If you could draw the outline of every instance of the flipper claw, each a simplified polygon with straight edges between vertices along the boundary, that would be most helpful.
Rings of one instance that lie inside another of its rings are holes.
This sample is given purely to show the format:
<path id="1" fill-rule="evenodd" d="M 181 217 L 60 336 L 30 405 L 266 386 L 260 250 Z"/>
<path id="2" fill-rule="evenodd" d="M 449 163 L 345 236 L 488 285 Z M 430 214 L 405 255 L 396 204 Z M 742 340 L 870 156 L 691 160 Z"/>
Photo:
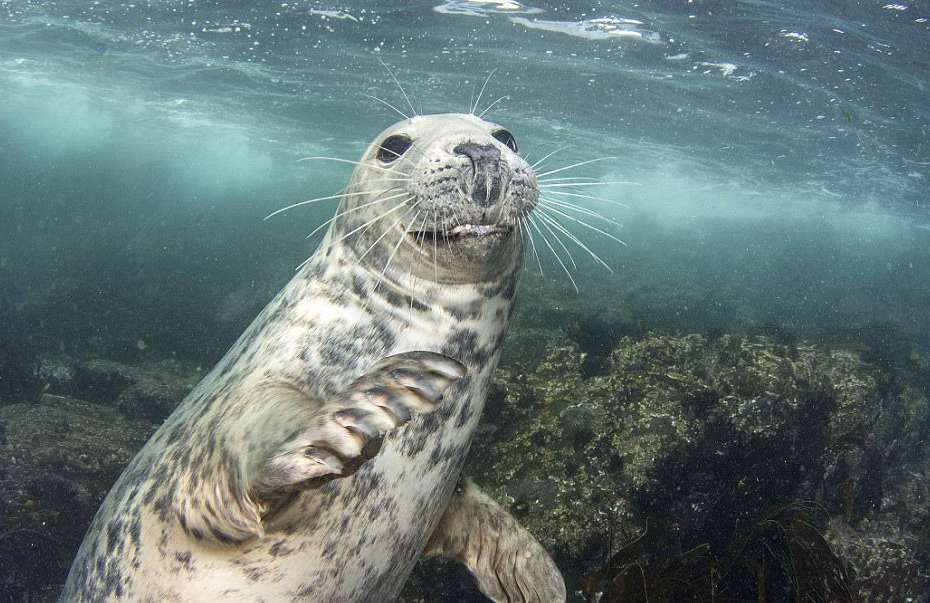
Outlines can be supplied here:
<path id="1" fill-rule="evenodd" d="M 308 426 L 280 447 L 263 466 L 253 481 L 253 491 L 260 499 L 297 487 L 309 480 L 326 476 L 345 474 L 367 459 L 366 453 L 376 447 L 368 446 L 407 422 L 416 414 L 433 412 L 438 406 L 446 390 L 465 374 L 465 367 L 456 361 L 436 353 L 417 351 L 386 357 L 374 365 L 370 371 L 354 381 L 344 392 L 331 401 L 323 404 L 308 419 Z"/>

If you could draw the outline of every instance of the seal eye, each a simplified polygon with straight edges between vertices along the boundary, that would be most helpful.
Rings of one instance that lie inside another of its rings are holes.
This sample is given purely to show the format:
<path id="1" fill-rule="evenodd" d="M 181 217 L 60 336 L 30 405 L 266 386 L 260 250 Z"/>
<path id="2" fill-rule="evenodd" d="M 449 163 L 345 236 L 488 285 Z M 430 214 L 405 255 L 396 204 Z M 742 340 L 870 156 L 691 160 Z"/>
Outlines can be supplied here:
<path id="1" fill-rule="evenodd" d="M 515 153 L 519 151 L 515 140 L 512 134 L 509 131 L 501 129 L 503 130 L 498 130 L 492 133 L 492 136 L 497 140 L 506 146 Z"/>
<path id="2" fill-rule="evenodd" d="M 395 135 L 389 137 L 382 142 L 377 152 L 377 159 L 384 163 L 390 163 L 401 157 L 412 145 L 413 141 L 408 137 L 401 135 Z"/>

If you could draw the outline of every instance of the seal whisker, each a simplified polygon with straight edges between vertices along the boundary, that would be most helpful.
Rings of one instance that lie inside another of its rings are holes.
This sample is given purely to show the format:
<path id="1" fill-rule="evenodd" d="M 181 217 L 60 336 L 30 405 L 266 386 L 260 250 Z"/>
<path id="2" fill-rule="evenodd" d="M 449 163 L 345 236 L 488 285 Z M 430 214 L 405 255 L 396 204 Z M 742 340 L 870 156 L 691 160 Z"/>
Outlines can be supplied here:
<path id="1" fill-rule="evenodd" d="M 554 150 L 541 158 L 531 165 L 531 168 L 535 170 L 538 167 L 545 161 L 549 158 L 558 153 L 569 148 L 566 144 L 565 146 L 559 147 Z M 537 174 L 537 178 L 538 178 L 546 174 Z"/>
<path id="2" fill-rule="evenodd" d="M 403 87 L 394 73 L 388 65 L 384 61 L 379 58 L 379 61 L 382 66 L 388 73 L 391 77 L 400 90 L 407 103 L 411 110 L 414 116 L 419 115 L 418 111 L 414 107 Z"/>
<path id="3" fill-rule="evenodd" d="M 426 224 L 431 213 L 428 209 L 424 214 L 424 217 L 417 234 L 413 237 L 418 251 L 420 250 L 426 237 Z M 411 312 L 413 308 L 414 296 L 416 292 L 416 285 L 421 281 L 415 274 L 411 273 L 413 280 L 413 284 L 411 289 L 410 308 Z"/>
<path id="4" fill-rule="evenodd" d="M 298 272 L 307 264 L 312 260 L 315 255 L 315 253 L 309 256 L 298 265 L 294 270 L 294 272 Z"/>
<path id="5" fill-rule="evenodd" d="M 378 222 L 376 220 L 366 225 L 364 225 L 364 229 L 359 233 L 358 232 L 359 236 L 363 235 Z M 405 205 L 416 198 L 412 194 L 401 202 Z M 389 212 L 385 212 L 380 216 L 382 217 L 386 216 Z M 415 206 L 418 203 L 414 203 Z M 409 213 L 409 211 L 404 214 Z"/>
<path id="6" fill-rule="evenodd" d="M 346 239 L 360 231 L 369 227 L 386 216 L 406 206 L 413 197 L 411 197 L 399 203 L 389 210 L 386 211 L 365 223 L 355 228 L 348 233 L 335 240 L 328 243 L 326 249 Z"/>
<path id="7" fill-rule="evenodd" d="M 480 90 L 476 99 L 471 107 L 470 114 L 475 115 L 475 111 L 477 110 L 477 107 L 480 103 L 481 98 L 489 82 L 498 69 L 496 68 L 489 73 L 484 82 Z"/>
<path id="8" fill-rule="evenodd" d="M 609 181 L 587 182 L 563 183 L 556 183 L 552 184 L 547 181 L 541 181 L 540 188 L 545 189 L 567 187 L 597 186 L 608 185 L 628 185 L 641 186 L 641 183 L 630 181 Z"/>
<path id="9" fill-rule="evenodd" d="M 546 245 L 566 274 L 577 294 L 579 290 L 567 267 L 559 255 L 555 250 L 532 216 L 529 216 L 530 223 L 538 232 Z"/>
<path id="10" fill-rule="evenodd" d="M 559 168 L 551 170 L 538 174 L 537 175 L 538 178 L 586 165 L 597 162 L 608 160 L 616 160 L 618 157 L 606 156 L 580 162 Z"/>
<path id="11" fill-rule="evenodd" d="M 521 267 L 525 267 L 526 263 L 526 256 L 528 253 L 528 249 L 526 245 L 525 236 L 523 229 L 523 225 L 522 218 L 518 217 L 514 220 L 521 239 L 521 245 L 523 249 L 522 260 Z"/>
<path id="12" fill-rule="evenodd" d="M 357 161 L 340 158 L 321 156 L 310 156 L 298 159 L 299 162 L 314 160 L 326 160 L 343 163 L 359 166 L 363 166 L 381 170 L 385 172 L 403 174 L 403 172 L 399 172 L 395 169 L 387 168 L 370 163 L 361 161 Z"/>
<path id="13" fill-rule="evenodd" d="M 629 209 L 629 206 L 621 202 L 612 199 L 571 192 L 546 190 L 545 195 L 559 195 L 569 197 L 587 199 L 603 202 L 621 207 L 625 209 Z"/>
<path id="14" fill-rule="evenodd" d="M 452 209 L 452 213 L 449 217 L 450 222 L 453 230 L 463 224 L 463 208 L 455 205 Z M 452 250 L 448 235 L 450 229 L 446 228 L 444 223 L 444 228 L 443 230 L 447 245 L 451 251 Z"/>
<path id="15" fill-rule="evenodd" d="M 380 149 L 389 153 L 400 159 L 406 158 L 406 155 L 408 151 L 419 153 L 422 158 L 426 154 L 420 149 L 415 146 L 411 145 L 407 149 L 400 153 L 392 149 L 380 145 Z"/>
<path id="16" fill-rule="evenodd" d="M 551 207 L 545 208 L 541 206 L 538 208 L 542 211 L 554 212 L 572 221 L 576 222 L 617 242 L 627 248 L 628 244 L 611 234 L 586 222 L 571 216 L 555 208 Z"/>
<path id="17" fill-rule="evenodd" d="M 455 226 L 462 226 L 465 222 L 465 207 L 456 207 L 454 214 L 455 222 Z"/>
<path id="18" fill-rule="evenodd" d="M 437 260 L 438 252 L 438 237 L 434 232 L 433 241 L 433 255 L 434 277 L 434 281 L 438 283 L 438 258 Z M 430 210 L 430 214 L 431 221 L 432 219 L 435 225 L 435 210 Z"/>
<path id="19" fill-rule="evenodd" d="M 338 209 L 334 216 L 318 226 L 310 233 L 305 238 L 305 240 L 310 238 L 326 225 L 331 223 L 340 217 L 379 203 L 397 198 L 409 194 L 405 190 L 404 192 L 382 198 L 377 199 L 341 212 Z"/>
<path id="20" fill-rule="evenodd" d="M 539 199 L 540 204 L 551 205 L 565 209 L 567 211 L 575 211 L 610 223 L 619 226 L 622 225 L 615 220 L 588 208 L 566 201 L 554 199 Z"/>
<path id="21" fill-rule="evenodd" d="M 326 226 L 332 223 L 342 215 L 344 215 L 337 212 L 335 215 L 322 223 L 316 227 L 307 236 L 306 234 L 305 240 L 312 238 L 316 234 Z"/>
<path id="22" fill-rule="evenodd" d="M 537 181 L 540 183 L 544 183 L 564 181 L 585 181 L 600 182 L 599 178 L 590 177 L 586 177 L 576 176 L 574 177 L 562 177 L 546 178 L 542 178 Z"/>
<path id="23" fill-rule="evenodd" d="M 608 272 L 613 273 L 613 269 L 596 254 L 591 250 L 576 236 L 563 225 L 555 218 L 542 212 L 539 215 L 541 219 L 549 222 L 552 226 L 559 230 L 568 237 L 573 242 L 590 255 L 594 260 L 605 268 Z"/>
<path id="24" fill-rule="evenodd" d="M 412 159 L 408 156 L 407 152 L 415 152 L 419 153 L 422 158 L 424 155 L 423 151 L 419 149 L 414 146 L 409 147 L 404 153 L 399 153 L 391 149 L 382 146 L 381 149 L 382 150 L 393 155 L 399 159 L 401 163 L 407 161 L 411 166 L 415 165 Z M 405 180 L 410 181 L 410 177 L 407 177 Z"/>
<path id="25" fill-rule="evenodd" d="M 388 234 L 394 230 L 404 219 L 412 211 L 413 207 L 411 209 L 401 215 L 390 227 L 385 229 L 383 233 L 360 255 L 358 259 L 361 260 Z"/>
<path id="26" fill-rule="evenodd" d="M 410 119 L 411 118 L 392 104 L 386 101 L 372 95 L 367 94 L 363 94 L 363 95 L 384 105 L 391 109 L 406 119 Z"/>
<path id="27" fill-rule="evenodd" d="M 532 232 L 529 230 L 529 226 L 527 223 L 527 216 L 523 216 L 521 219 L 524 225 L 524 229 L 525 229 L 529 237 L 530 243 L 534 256 L 535 256 L 540 273 L 541 276 L 544 276 L 544 272 L 541 263 L 540 257 L 537 250 Z"/>
<path id="28" fill-rule="evenodd" d="M 544 214 L 537 214 L 544 228 L 552 234 L 556 241 L 561 247 L 565 253 L 574 269 L 577 270 L 578 266 L 569 250 L 562 240 L 557 231 L 554 231 L 545 218 Z"/>
<path id="29" fill-rule="evenodd" d="M 402 201 L 405 205 L 409 203 L 416 198 L 414 195 L 411 195 Z M 361 233 L 358 234 L 362 235 L 369 231 L 367 230 L 376 224 L 377 224 L 377 221 L 370 223 Z M 388 212 L 381 214 L 381 218 L 382 217 L 386 216 Z M 414 202 L 415 207 L 419 202 Z"/>
<path id="30" fill-rule="evenodd" d="M 378 283 L 379 284 L 384 280 L 387 271 L 391 263 L 397 252 L 406 238 L 409 231 L 409 225 L 401 234 L 396 244 L 388 258 L 381 272 Z M 411 222 L 414 223 L 417 219 L 421 210 L 418 210 Z M 417 208 L 417 203 L 404 214 L 409 215 L 410 211 Z"/>
<path id="31" fill-rule="evenodd" d="M 540 186 L 540 195 L 559 195 L 578 198 L 588 199 L 618 204 L 628 209 L 628 206 L 622 204 L 622 203 L 612 199 L 581 193 L 566 191 L 543 189 Z"/>
<path id="32" fill-rule="evenodd" d="M 269 214 L 263 218 L 263 222 L 274 216 L 297 207 L 314 203 L 327 200 L 341 199 L 345 196 L 356 196 L 370 194 L 381 194 L 393 190 L 389 188 L 378 191 L 365 191 L 349 193 L 344 192 L 344 191 L 338 194 L 311 199 L 295 203 L 277 210 Z"/>
<path id="33" fill-rule="evenodd" d="M 510 95 L 506 95 L 500 97 L 494 101 L 483 111 L 478 115 L 479 118 L 483 118 L 485 114 L 486 114 L 495 106 L 500 102 L 506 100 L 510 99 Z"/>
<path id="34" fill-rule="evenodd" d="M 433 210 L 429 210 L 424 213 L 424 218 L 421 223 L 420 228 L 417 235 L 415 236 L 415 240 L 420 244 L 425 241 L 426 235 L 426 224 L 432 211 Z"/>
<path id="35" fill-rule="evenodd" d="M 454 256 L 456 252 L 453 249 L 450 242 L 448 234 L 448 230 L 445 217 L 444 216 L 442 224 L 442 235 L 445 242 L 447 246 L 448 251 Z"/>
<path id="36" fill-rule="evenodd" d="M 504 217 L 504 213 L 502 210 L 498 210 L 497 215 L 494 221 L 495 226 L 500 226 L 501 222 Z M 507 225 L 512 226 L 513 226 L 512 222 Z"/>

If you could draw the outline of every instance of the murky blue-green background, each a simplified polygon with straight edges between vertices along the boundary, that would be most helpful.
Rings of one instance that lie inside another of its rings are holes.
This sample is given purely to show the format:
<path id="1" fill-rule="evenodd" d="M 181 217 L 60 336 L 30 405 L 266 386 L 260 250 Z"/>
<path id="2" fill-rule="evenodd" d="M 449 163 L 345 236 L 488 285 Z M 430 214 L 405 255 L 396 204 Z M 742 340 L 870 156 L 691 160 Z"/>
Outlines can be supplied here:
<path id="1" fill-rule="evenodd" d="M 640 328 L 710 333 L 773 328 L 816 339 L 826 333 L 850 340 L 890 331 L 926 350 L 930 345 L 930 100 L 930 5 L 925 1 L 663 0 L 632 2 L 370 2 L 0 1 L 0 357 L 61 353 L 133 360 L 175 357 L 210 365 L 315 246 L 302 237 L 333 212 L 335 202 L 299 208 L 264 223 L 266 213 L 301 200 L 338 192 L 352 172 L 348 164 L 298 161 L 312 154 L 354 159 L 396 116 L 369 94 L 407 110 L 404 98 L 381 63 L 391 65 L 419 112 L 467 111 L 488 73 L 495 69 L 478 110 L 503 97 L 487 116 L 510 129 L 531 162 L 560 148 L 545 164 L 552 168 L 601 157 L 614 157 L 561 174 L 627 182 L 584 191 L 625 205 L 581 198 L 571 199 L 620 223 L 597 223 L 628 247 L 573 222 L 566 225 L 614 268 L 611 275 L 575 247 L 577 295 L 555 260 L 542 254 L 542 276 L 531 261 L 522 303 L 533 303 L 532 290 L 556 291 L 572 307 L 616 298 Z"/>
<path id="2" fill-rule="evenodd" d="M 581 200 L 624 224 L 609 229 L 631 245 L 627 250 L 576 224 L 570 225 L 617 269 L 613 277 L 582 260 L 580 290 L 656 280 L 695 290 L 705 308 L 680 308 L 681 325 L 693 329 L 774 322 L 813 326 L 890 322 L 925 338 L 930 330 L 930 220 L 927 80 L 930 72 L 930 9 L 921 3 L 867 2 L 731 2 L 671 1 L 631 3 L 535 3 L 540 12 L 484 2 L 396 2 L 345 4 L 306 2 L 0 2 L 0 272 L 3 306 L 63 306 L 35 328 L 67 348 L 86 336 L 134 348 L 139 341 L 166 352 L 203 354 L 204 345 L 179 339 L 219 315 L 241 326 L 269 294 L 247 289 L 269 281 L 280 283 L 311 248 L 301 240 L 334 206 L 296 211 L 264 224 L 263 215 L 288 203 L 338 191 L 352 166 L 297 162 L 308 154 L 353 158 L 396 116 L 365 94 L 402 106 L 405 101 L 378 61 L 392 65 L 418 108 L 425 112 L 465 111 L 489 70 L 496 69 L 481 104 L 508 95 L 488 116 L 511 128 L 530 159 L 567 146 L 549 162 L 554 167 L 605 155 L 618 158 L 571 172 L 638 184 L 603 188 L 595 194 L 624 202 L 630 209 Z M 568 284 L 551 259 L 546 280 Z"/>

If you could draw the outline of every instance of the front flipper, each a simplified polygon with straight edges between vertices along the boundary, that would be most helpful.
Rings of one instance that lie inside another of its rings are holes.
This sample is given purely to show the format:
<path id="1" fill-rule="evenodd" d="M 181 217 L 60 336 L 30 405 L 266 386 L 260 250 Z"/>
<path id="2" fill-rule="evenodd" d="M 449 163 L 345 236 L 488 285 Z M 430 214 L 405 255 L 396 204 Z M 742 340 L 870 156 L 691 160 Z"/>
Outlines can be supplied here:
<path id="1" fill-rule="evenodd" d="M 224 421 L 210 415 L 200 425 L 174 427 L 172 433 L 185 434 L 185 439 L 174 437 L 165 455 L 164 479 L 172 481 L 151 486 L 170 492 L 171 508 L 185 532 L 197 540 L 210 540 L 222 543 L 239 543 L 264 534 L 263 517 L 290 494 L 314 483 L 315 478 L 345 476 L 372 455 L 378 438 L 409 421 L 414 414 L 431 412 L 437 408 L 446 389 L 465 374 L 465 368 L 456 361 L 432 352 L 407 352 L 382 359 L 343 392 L 329 400 L 315 400 L 288 383 L 265 382 L 228 394 L 223 403 Z M 196 462 L 180 460 L 193 458 L 192 448 L 197 450 Z M 155 501 L 160 509 L 165 507 L 162 498 Z"/>
<path id="2" fill-rule="evenodd" d="M 424 556 L 440 556 L 462 562 L 474 576 L 481 591 L 496 603 L 563 603 L 566 599 L 566 591 L 563 579 L 557 567 L 537 540 L 506 511 L 469 480 L 465 480 L 458 491 L 454 494 L 446 511 L 427 545 Z"/>
<path id="3" fill-rule="evenodd" d="M 380 361 L 336 398 L 324 404 L 271 455 L 252 481 L 252 489 L 257 498 L 270 498 L 293 489 L 312 479 L 346 473 L 365 460 L 366 446 L 390 431 L 408 422 L 414 414 L 433 412 L 438 406 L 446 389 L 465 374 L 465 368 L 459 363 L 439 354 L 428 352 L 409 352 L 388 357 Z"/>

